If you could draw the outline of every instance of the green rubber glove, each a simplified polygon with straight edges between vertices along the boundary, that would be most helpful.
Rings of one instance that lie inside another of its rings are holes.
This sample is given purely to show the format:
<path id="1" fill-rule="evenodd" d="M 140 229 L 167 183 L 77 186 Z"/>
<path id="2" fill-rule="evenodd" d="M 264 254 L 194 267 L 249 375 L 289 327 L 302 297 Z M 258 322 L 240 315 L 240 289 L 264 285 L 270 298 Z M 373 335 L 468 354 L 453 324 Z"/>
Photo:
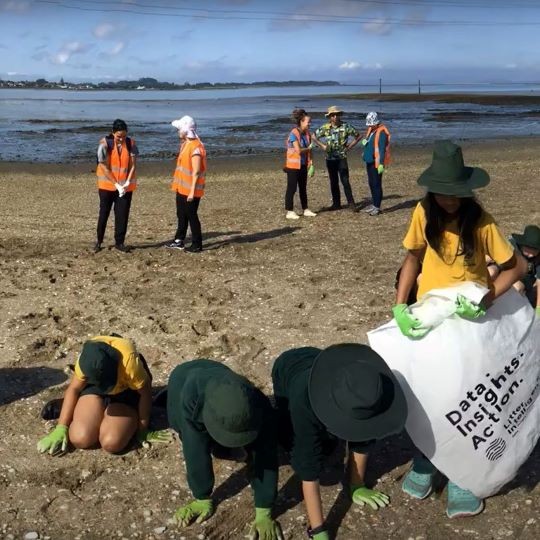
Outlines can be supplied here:
<path id="1" fill-rule="evenodd" d="M 384 165 L 382 164 L 380 164 L 377 168 L 378 173 L 381 174 L 384 172 Z"/>
<path id="2" fill-rule="evenodd" d="M 471 301 L 461 294 L 457 296 L 456 303 L 456 309 L 455 313 L 461 317 L 467 319 L 476 319 L 485 315 L 486 311 L 483 307 Z"/>
<path id="3" fill-rule="evenodd" d="M 330 540 L 330 537 L 328 532 L 327 531 L 323 531 L 314 535 L 313 534 L 313 539 L 316 540 Z"/>
<path id="4" fill-rule="evenodd" d="M 389 497 L 385 494 L 379 491 L 370 489 L 364 486 L 350 486 L 350 492 L 351 498 L 353 502 L 362 506 L 367 504 L 376 511 L 379 508 L 383 508 L 389 505 L 390 501 Z"/>
<path id="5" fill-rule="evenodd" d="M 310 178 L 314 176 L 315 169 L 313 164 L 311 164 L 308 169 L 308 177 L 310 177 Z"/>
<path id="6" fill-rule="evenodd" d="M 364 138 L 361 141 L 362 146 L 366 146 L 368 143 L 368 139 Z"/>
<path id="7" fill-rule="evenodd" d="M 392 312 L 397 324 L 403 335 L 412 338 L 422 338 L 429 332 L 430 328 L 421 328 L 422 324 L 421 321 L 413 316 L 407 304 L 397 304 L 392 308 Z"/>
<path id="8" fill-rule="evenodd" d="M 156 443 L 169 443 L 173 441 L 173 437 L 171 433 L 167 430 L 158 430 L 154 431 L 146 430 L 140 430 L 137 434 L 137 439 L 140 444 L 147 443 L 153 444 Z"/>
<path id="9" fill-rule="evenodd" d="M 535 308 L 535 313 L 537 317 L 540 317 L 540 306 L 539 306 Z"/>
<path id="10" fill-rule="evenodd" d="M 63 454 L 66 451 L 68 443 L 68 427 L 64 425 L 58 424 L 55 429 L 37 443 L 37 450 L 41 453 L 47 452 L 51 455 Z"/>
<path id="11" fill-rule="evenodd" d="M 255 508 L 256 516 L 254 522 L 252 523 L 249 535 L 249 540 L 285 540 L 279 523 L 271 517 L 271 508 Z"/>
<path id="12" fill-rule="evenodd" d="M 314 143 L 312 142 L 307 146 L 308 150 L 312 150 L 314 146 Z"/>
<path id="13" fill-rule="evenodd" d="M 200 524 L 210 518 L 214 511 L 213 503 L 211 499 L 200 500 L 196 499 L 188 504 L 177 509 L 174 515 L 174 518 L 181 527 L 185 527 L 191 524 L 193 521 Z"/>

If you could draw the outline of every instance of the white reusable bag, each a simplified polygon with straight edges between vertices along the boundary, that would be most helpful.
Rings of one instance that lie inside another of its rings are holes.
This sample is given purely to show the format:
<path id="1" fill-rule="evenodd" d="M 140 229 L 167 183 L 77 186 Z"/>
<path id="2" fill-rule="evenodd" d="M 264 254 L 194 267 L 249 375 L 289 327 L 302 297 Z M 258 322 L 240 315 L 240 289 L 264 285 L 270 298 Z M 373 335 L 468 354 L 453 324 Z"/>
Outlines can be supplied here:
<path id="1" fill-rule="evenodd" d="M 461 294 L 478 303 L 487 290 L 469 282 L 460 286 L 430 291 L 412 308 L 412 312 L 435 327 L 424 338 L 416 340 L 404 337 L 394 320 L 368 333 L 370 346 L 380 354 L 395 373 L 406 395 L 409 412 L 406 428 L 414 443 L 438 469 L 461 488 L 470 489 L 477 497 L 486 497 L 495 493 L 514 476 L 535 447 L 540 430 L 540 321 L 525 298 L 512 289 L 498 299 L 482 318 L 471 322 L 453 314 L 457 294 Z"/>

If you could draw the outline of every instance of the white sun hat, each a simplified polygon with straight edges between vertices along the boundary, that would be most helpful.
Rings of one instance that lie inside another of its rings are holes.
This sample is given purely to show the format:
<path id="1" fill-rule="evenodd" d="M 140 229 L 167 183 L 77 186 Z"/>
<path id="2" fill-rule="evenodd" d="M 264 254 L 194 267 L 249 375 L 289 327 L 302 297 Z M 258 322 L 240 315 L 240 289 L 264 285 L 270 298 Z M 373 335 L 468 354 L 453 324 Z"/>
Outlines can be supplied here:
<path id="1" fill-rule="evenodd" d="M 190 116 L 186 115 L 179 119 L 175 120 L 171 122 L 172 126 L 176 128 L 181 134 L 185 135 L 189 138 L 199 138 L 196 132 L 197 126 L 195 120 Z"/>
<path id="2" fill-rule="evenodd" d="M 369 112 L 366 117 L 366 126 L 374 126 L 380 123 L 377 112 Z"/>

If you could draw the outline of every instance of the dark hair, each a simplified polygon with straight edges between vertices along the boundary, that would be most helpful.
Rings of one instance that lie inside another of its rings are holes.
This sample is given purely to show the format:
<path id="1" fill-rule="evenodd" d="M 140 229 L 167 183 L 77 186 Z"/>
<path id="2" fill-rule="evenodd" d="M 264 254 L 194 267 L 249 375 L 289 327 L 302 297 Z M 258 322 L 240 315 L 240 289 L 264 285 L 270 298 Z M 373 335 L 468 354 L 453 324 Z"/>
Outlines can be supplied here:
<path id="1" fill-rule="evenodd" d="M 307 112 L 304 109 L 300 108 L 295 108 L 292 112 L 292 120 L 296 122 L 297 126 L 300 126 L 301 121 L 307 116 Z"/>
<path id="2" fill-rule="evenodd" d="M 460 198 L 461 203 L 457 213 L 457 217 L 459 236 L 459 246 L 455 257 L 463 255 L 467 263 L 473 263 L 475 255 L 475 235 L 477 227 L 484 213 L 483 209 L 479 202 L 473 197 Z M 441 246 L 442 234 L 449 219 L 448 214 L 437 204 L 434 193 L 428 192 L 421 203 L 425 211 L 426 219 L 425 235 L 429 245 L 433 249 L 441 256 Z"/>
<path id="3" fill-rule="evenodd" d="M 126 122 L 120 119 L 115 119 L 112 126 L 112 131 L 113 133 L 119 131 L 127 131 L 128 130 Z"/>

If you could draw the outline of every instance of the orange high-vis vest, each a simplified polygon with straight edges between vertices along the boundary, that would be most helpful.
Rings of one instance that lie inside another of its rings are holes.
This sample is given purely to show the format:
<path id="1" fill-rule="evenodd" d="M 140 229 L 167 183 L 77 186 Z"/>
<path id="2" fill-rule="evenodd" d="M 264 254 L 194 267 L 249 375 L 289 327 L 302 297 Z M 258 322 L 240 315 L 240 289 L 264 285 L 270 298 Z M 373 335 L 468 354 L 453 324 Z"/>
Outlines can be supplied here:
<path id="1" fill-rule="evenodd" d="M 192 160 L 193 152 L 198 149 L 200 150 L 201 164 L 199 175 L 196 181 L 194 195 L 195 198 L 202 198 L 204 194 L 205 184 L 205 176 L 207 163 L 206 156 L 206 151 L 202 142 L 198 139 L 189 139 L 182 144 L 177 160 L 177 163 L 171 188 L 174 191 L 182 195 L 189 196 L 193 182 L 192 172 L 193 174 Z"/>
<path id="2" fill-rule="evenodd" d="M 96 170 L 98 182 L 98 189 L 110 191 L 116 191 L 115 182 L 122 183 L 127 180 L 133 162 L 126 143 L 126 139 L 123 140 L 120 153 L 114 140 L 110 148 L 105 138 L 104 138 L 99 141 L 107 148 L 107 160 L 106 165 L 115 181 L 111 181 L 107 176 L 103 163 L 98 163 Z M 136 188 L 136 174 L 134 173 L 130 179 L 130 183 L 127 187 L 126 192 L 133 192 Z M 134 147 L 135 141 L 131 138 L 131 148 Z"/>
<path id="3" fill-rule="evenodd" d="M 286 140 L 286 158 L 285 169 L 301 169 L 301 153 L 297 151 L 294 145 L 289 140 L 291 135 L 295 136 L 300 146 L 301 140 L 301 134 L 299 128 L 293 128 L 290 133 Z M 307 151 L 307 165 L 308 167 L 312 164 L 312 159 L 311 150 Z M 308 147 L 311 141 L 311 136 L 308 130 L 304 134 Z"/>
<path id="4" fill-rule="evenodd" d="M 381 164 L 380 159 L 379 143 L 380 133 L 383 132 L 385 133 L 387 138 L 385 147 L 383 165 L 386 166 L 391 163 L 390 145 L 390 141 L 391 137 L 390 133 L 384 124 L 379 124 L 375 126 L 370 126 L 367 130 L 365 138 L 369 138 L 370 134 L 374 132 L 374 151 L 375 167 L 377 167 Z"/>

